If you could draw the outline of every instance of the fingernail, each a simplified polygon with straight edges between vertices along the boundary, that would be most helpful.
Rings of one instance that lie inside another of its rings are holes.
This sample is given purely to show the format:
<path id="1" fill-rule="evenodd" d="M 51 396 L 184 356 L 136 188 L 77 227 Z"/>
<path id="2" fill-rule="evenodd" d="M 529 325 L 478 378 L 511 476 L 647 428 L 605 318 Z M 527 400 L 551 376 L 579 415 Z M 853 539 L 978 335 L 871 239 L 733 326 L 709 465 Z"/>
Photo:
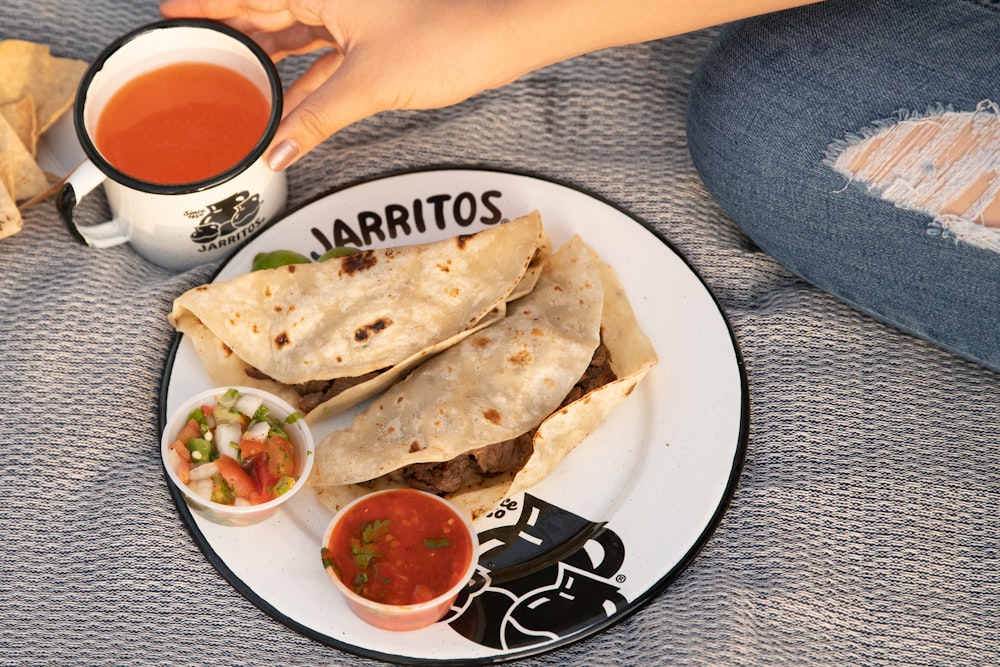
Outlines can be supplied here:
<path id="1" fill-rule="evenodd" d="M 292 164 L 300 153 L 300 148 L 296 142 L 287 139 L 278 143 L 270 152 L 267 157 L 267 163 L 269 168 L 273 171 L 282 171 Z"/>

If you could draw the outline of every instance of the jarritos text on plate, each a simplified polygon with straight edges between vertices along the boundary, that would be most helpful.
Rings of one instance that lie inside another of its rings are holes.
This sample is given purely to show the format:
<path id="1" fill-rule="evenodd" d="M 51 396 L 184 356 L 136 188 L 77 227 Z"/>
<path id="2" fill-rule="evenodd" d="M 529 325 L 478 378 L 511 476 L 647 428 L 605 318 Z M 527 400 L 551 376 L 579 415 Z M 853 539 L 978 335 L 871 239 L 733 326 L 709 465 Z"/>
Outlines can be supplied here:
<path id="1" fill-rule="evenodd" d="M 324 250 L 344 246 L 364 247 L 407 238 L 425 233 L 430 229 L 445 230 L 452 229 L 460 232 L 476 225 L 492 226 L 503 222 L 506 218 L 498 205 L 503 192 L 491 189 L 478 192 L 442 193 L 414 199 L 407 204 L 396 202 L 388 203 L 380 210 L 362 210 L 352 215 L 337 217 L 325 226 L 321 224 L 311 229 L 312 235 L 320 241 Z"/>

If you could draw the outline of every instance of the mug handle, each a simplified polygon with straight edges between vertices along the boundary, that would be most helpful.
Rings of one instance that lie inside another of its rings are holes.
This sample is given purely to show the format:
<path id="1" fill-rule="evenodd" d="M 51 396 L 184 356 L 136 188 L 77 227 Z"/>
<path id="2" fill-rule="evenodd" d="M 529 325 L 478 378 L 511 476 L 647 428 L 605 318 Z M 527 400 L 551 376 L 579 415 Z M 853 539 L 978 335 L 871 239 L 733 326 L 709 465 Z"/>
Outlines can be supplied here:
<path id="1" fill-rule="evenodd" d="M 116 220 L 112 220 L 94 225 L 79 226 L 74 218 L 74 211 L 79 201 L 108 178 L 88 159 L 83 162 L 69 175 L 57 194 L 56 205 L 65 224 L 71 235 L 82 244 L 96 248 L 105 248 L 114 246 L 129 241 L 128 235 L 124 234 Z"/>

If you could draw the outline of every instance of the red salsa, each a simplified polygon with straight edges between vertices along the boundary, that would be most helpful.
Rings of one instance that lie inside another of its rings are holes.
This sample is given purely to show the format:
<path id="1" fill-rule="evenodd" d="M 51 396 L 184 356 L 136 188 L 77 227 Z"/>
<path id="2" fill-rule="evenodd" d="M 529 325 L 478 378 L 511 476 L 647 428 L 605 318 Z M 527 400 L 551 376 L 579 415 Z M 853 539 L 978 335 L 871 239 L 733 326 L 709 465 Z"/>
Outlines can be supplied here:
<path id="1" fill-rule="evenodd" d="M 356 593 L 375 602 L 393 605 L 410 605 L 428 601 L 444 593 L 457 584 L 467 571 L 472 554 L 472 543 L 463 521 L 450 507 L 423 493 L 410 489 L 401 489 L 396 491 L 371 495 L 346 510 L 347 514 L 337 523 L 322 554 L 325 565 L 333 568 L 339 578 Z"/>

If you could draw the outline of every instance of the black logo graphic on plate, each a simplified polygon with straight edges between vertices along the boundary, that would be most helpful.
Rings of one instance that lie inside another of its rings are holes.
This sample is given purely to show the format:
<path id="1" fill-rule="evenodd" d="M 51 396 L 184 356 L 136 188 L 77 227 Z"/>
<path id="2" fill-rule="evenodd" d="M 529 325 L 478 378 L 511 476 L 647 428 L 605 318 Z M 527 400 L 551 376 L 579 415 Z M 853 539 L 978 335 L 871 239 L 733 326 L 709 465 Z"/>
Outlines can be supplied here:
<path id="1" fill-rule="evenodd" d="M 191 236 L 192 240 L 200 244 L 211 243 L 232 234 L 254 221 L 261 205 L 259 193 L 251 195 L 248 191 L 241 191 L 215 203 L 208 205 L 208 213 L 202 217 Z"/>
<path id="2" fill-rule="evenodd" d="M 517 524 L 490 529 L 478 535 L 482 549 L 476 576 L 455 602 L 456 614 L 445 620 L 461 635 L 481 645 L 503 650 L 520 649 L 551 642 L 574 634 L 611 617 L 625 609 L 627 602 L 613 579 L 624 561 L 625 547 L 619 536 L 603 524 L 590 521 L 526 493 Z"/>

